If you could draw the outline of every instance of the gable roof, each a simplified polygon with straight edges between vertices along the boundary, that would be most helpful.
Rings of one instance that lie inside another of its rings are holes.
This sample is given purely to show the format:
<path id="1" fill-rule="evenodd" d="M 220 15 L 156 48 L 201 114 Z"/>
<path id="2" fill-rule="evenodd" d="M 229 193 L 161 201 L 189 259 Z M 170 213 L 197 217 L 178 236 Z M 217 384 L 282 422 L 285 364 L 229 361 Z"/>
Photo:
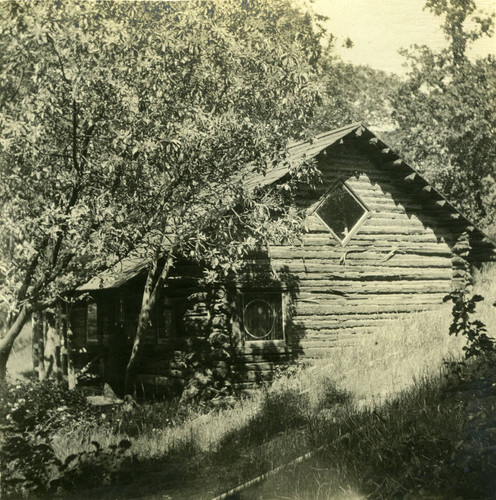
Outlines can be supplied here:
<path id="1" fill-rule="evenodd" d="M 289 159 L 289 163 L 312 158 L 316 156 L 321 152 L 339 141 L 362 126 L 361 123 L 353 123 L 353 124 L 330 131 L 316 136 L 310 140 L 290 143 L 288 149 Z M 264 173 L 255 173 L 247 170 L 246 174 L 242 181 L 245 188 L 250 189 L 271 184 L 277 181 L 289 173 L 289 167 L 287 164 L 282 166 L 277 166 Z"/>
<path id="2" fill-rule="evenodd" d="M 311 159 L 327 149 L 346 140 L 353 140 L 363 150 L 366 155 L 374 157 L 379 164 L 389 171 L 393 171 L 401 182 L 407 183 L 412 191 L 430 202 L 435 207 L 442 210 L 446 215 L 447 220 L 455 224 L 460 232 L 466 231 L 470 236 L 476 248 L 475 254 L 485 255 L 489 252 L 496 256 L 496 243 L 457 209 L 414 168 L 404 161 L 391 148 L 360 122 L 352 124 L 320 134 L 308 140 L 304 141 L 291 143 L 288 148 L 289 162 L 283 165 L 274 167 L 264 173 L 253 172 L 247 167 L 243 173 L 241 181 L 246 189 L 250 189 L 275 183 L 290 173 L 290 166 L 292 162 Z M 119 262 L 112 268 L 94 277 L 76 290 L 81 292 L 100 289 L 117 288 L 140 273 L 149 262 L 141 257 L 129 257 Z"/>

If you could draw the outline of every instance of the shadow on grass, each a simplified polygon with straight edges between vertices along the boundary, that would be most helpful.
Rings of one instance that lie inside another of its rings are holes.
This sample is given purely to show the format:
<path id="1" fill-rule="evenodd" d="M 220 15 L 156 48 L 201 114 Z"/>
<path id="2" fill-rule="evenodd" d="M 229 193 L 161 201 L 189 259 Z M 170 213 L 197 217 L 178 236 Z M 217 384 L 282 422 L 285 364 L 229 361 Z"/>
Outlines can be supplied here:
<path id="1" fill-rule="evenodd" d="M 483 370 L 480 363 L 465 367 L 462 378 L 448 380 L 436 378 L 420 382 L 414 387 L 378 408 L 348 415 L 336 422 L 322 422 L 316 433 L 317 441 L 328 445 L 308 461 L 286 471 L 266 483 L 245 493 L 241 498 L 271 498 L 275 495 L 291 498 L 296 494 L 301 498 L 321 499 L 338 497 L 345 491 L 352 492 L 357 497 L 384 499 L 399 498 L 496 498 L 496 493 L 494 435 L 491 430 L 496 426 L 496 417 L 490 409 L 496 400 L 494 361 L 486 362 Z"/>
<path id="2" fill-rule="evenodd" d="M 126 465 L 129 469 L 128 474 L 119 474 L 126 479 L 117 486 L 78 493 L 77 498 L 88 496 L 110 497 L 116 494 L 122 498 L 140 495 L 170 495 L 174 498 L 210 498 L 268 471 L 277 466 L 290 461 L 309 450 L 315 444 L 312 438 L 312 415 L 307 394 L 291 388 L 266 389 L 260 408 L 251 420 L 227 434 L 211 452 L 205 452 L 196 447 L 192 442 L 184 443 L 161 457 L 154 459 L 134 460 Z M 328 388 L 315 411 L 329 410 L 347 403 L 350 397 L 332 387 Z"/>

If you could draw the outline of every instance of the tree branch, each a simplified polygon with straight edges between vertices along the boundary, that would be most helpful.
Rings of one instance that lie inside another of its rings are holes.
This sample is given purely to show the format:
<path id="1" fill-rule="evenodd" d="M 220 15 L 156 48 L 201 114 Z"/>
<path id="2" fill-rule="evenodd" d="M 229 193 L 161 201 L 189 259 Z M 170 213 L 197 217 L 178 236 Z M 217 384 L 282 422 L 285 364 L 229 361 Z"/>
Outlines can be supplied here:
<path id="1" fill-rule="evenodd" d="M 67 78 L 62 60 L 60 55 L 55 45 L 55 43 L 53 39 L 50 34 L 46 33 L 48 34 L 46 35 L 48 40 L 51 44 L 54 51 L 58 59 L 62 75 L 64 82 L 70 85 L 71 84 L 71 80 Z"/>

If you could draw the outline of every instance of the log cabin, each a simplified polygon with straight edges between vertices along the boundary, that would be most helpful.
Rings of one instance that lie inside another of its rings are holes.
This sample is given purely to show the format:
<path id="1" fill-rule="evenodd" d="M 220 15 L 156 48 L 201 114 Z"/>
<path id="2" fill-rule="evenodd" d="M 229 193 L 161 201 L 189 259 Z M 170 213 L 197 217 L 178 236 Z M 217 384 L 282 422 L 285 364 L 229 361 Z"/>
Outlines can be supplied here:
<path id="1" fill-rule="evenodd" d="M 294 158 L 315 159 L 323 180 L 315 189 L 301 184 L 296 199 L 306 210 L 306 230 L 298 243 L 290 245 L 272 244 L 257 272 L 241 277 L 236 284 L 222 289 L 208 305 L 205 293 L 198 293 L 197 283 L 202 271 L 185 260 L 176 264 L 161 293 L 148 333 L 138 380 L 145 392 L 169 391 L 181 383 L 180 364 L 185 342 L 218 331 L 227 333 L 236 355 L 231 361 L 242 367 L 239 384 L 249 384 L 270 377 L 275 365 L 298 357 L 311 358 L 324 355 L 331 347 L 352 344 L 360 335 L 371 331 L 392 317 L 438 307 L 448 292 L 468 286 L 472 269 L 495 258 L 495 244 L 429 184 L 427 180 L 360 122 L 319 135 L 311 140 L 292 145 L 289 152 Z M 77 290 L 85 298 L 63 308 L 59 324 L 70 364 L 81 379 L 94 373 L 120 393 L 133 338 L 136 331 L 147 262 L 130 258 L 91 280 Z M 277 167 L 264 174 L 248 174 L 242 182 L 252 188 L 282 181 L 288 174 L 287 167 Z"/>

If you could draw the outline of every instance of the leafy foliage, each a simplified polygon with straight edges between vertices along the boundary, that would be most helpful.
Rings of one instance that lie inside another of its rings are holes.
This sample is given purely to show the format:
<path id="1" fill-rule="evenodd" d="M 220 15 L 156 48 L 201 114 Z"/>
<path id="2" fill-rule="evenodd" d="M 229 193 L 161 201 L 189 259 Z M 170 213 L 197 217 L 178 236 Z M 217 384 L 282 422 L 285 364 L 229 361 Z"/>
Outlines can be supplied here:
<path id="1" fill-rule="evenodd" d="M 321 83 L 314 77 L 321 52 L 322 31 L 317 20 L 287 0 L 155 2 L 73 2 L 10 2 L 1 4 L 0 81 L 6 98 L 0 102 L 0 123 L 4 132 L 0 144 L 0 167 L 2 171 L 0 235 L 2 300 L 9 314 L 8 332 L 0 345 L 0 377 L 13 341 L 32 309 L 48 307 L 61 292 L 74 287 L 133 251 L 154 262 L 148 303 L 153 304 L 153 291 L 161 276 L 155 263 L 165 250 L 209 263 L 222 274 L 235 270 L 246 251 L 265 242 L 270 236 L 291 234 L 299 219 L 298 212 L 287 210 L 288 190 L 244 190 L 240 166 L 249 164 L 251 170 L 261 173 L 276 162 L 286 162 L 286 141 L 303 137 L 321 93 Z M 307 169 L 296 163 L 290 169 L 301 181 Z M 147 323 L 145 307 L 142 325 Z"/>
<path id="2" fill-rule="evenodd" d="M 400 87 L 401 80 L 397 75 L 391 74 L 365 66 L 357 66 L 341 61 L 330 52 L 323 57 L 323 69 L 321 78 L 324 86 L 322 105 L 318 109 L 312 126 L 316 132 L 324 132 L 333 127 L 341 126 L 360 121 L 376 129 L 386 129 L 394 128 L 393 110 L 390 100 L 391 95 Z"/>
<path id="3" fill-rule="evenodd" d="M 436 52 L 426 46 L 415 46 L 411 51 L 404 51 L 410 67 L 407 79 L 399 87 L 392 97 L 393 115 L 399 126 L 399 130 L 390 136 L 390 142 L 421 170 L 433 184 L 449 197 L 459 208 L 487 226 L 494 223 L 496 174 L 495 169 L 496 149 L 493 135 L 496 124 L 496 62 L 492 56 L 471 61 L 465 52 L 471 42 L 492 32 L 493 22 L 491 17 L 477 14 L 474 1 L 444 0 L 428 0 L 425 6 L 443 20 L 442 28 L 448 43 L 447 49 Z"/>
<path id="4" fill-rule="evenodd" d="M 452 321 L 449 331 L 449 335 L 462 335 L 466 337 L 467 345 L 463 347 L 465 354 L 465 360 L 474 357 L 487 356 L 492 353 L 496 352 L 496 345 L 494 340 L 488 336 L 486 327 L 482 321 L 470 319 L 475 312 L 477 303 L 485 299 L 480 295 L 474 295 L 467 299 L 462 292 L 454 291 L 445 297 L 444 301 L 450 300 L 453 302 L 452 315 Z"/>
<path id="5" fill-rule="evenodd" d="M 65 386 L 50 380 L 41 382 L 33 382 L 28 384 L 6 385 L 0 389 L 0 422 L 13 430 L 21 432 L 29 431 L 41 435 L 45 435 L 63 426 L 69 419 L 91 417 L 94 413 L 84 397 L 80 392 L 67 389 Z"/>
<path id="6" fill-rule="evenodd" d="M 8 434 L 3 445 L 2 478 L 2 486 L 6 498 L 31 495 L 56 494 L 87 488 L 89 484 L 95 486 L 101 486 L 129 479 L 129 458 L 125 452 L 131 447 L 131 441 L 122 439 L 117 445 L 110 445 L 106 450 L 97 442 L 93 442 L 94 450 L 89 452 L 85 451 L 68 456 L 63 462 L 58 459 L 52 447 L 47 439 L 38 439 L 27 433 L 23 434 Z"/>
<path id="7" fill-rule="evenodd" d="M 98 412 L 88 405 L 83 395 L 77 391 L 72 391 L 52 381 L 45 381 L 41 383 L 30 383 L 23 385 L 5 385 L 0 388 L 0 424 L 3 434 L 1 471 L 2 489 L 7 498 L 19 496 L 53 494 L 85 487 L 90 479 L 93 485 L 103 485 L 126 476 L 127 451 L 132 444 L 127 440 L 121 440 L 118 445 L 111 445 L 105 450 L 95 441 L 93 451 L 85 451 L 69 456 L 63 461 L 58 458 L 51 444 L 51 439 L 57 430 L 93 421 L 96 426 L 99 416 Z"/>

